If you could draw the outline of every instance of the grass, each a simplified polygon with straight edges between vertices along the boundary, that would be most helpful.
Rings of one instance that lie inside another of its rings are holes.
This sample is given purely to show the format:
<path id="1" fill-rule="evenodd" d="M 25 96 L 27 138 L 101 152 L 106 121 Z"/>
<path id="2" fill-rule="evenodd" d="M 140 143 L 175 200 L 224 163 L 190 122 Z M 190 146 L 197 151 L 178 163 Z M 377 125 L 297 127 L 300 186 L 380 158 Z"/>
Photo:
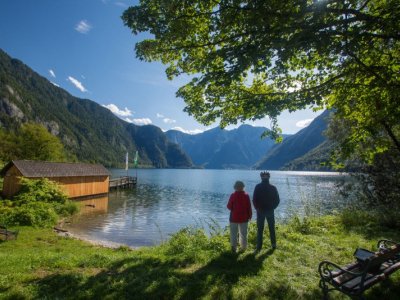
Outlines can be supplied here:
<path id="1" fill-rule="evenodd" d="M 266 233 L 266 248 L 257 255 L 253 254 L 256 232 L 254 223 L 251 224 L 249 232 L 249 250 L 240 254 L 232 254 L 229 250 L 229 241 L 227 233 L 215 233 L 209 238 L 200 230 L 186 228 L 177 233 L 161 246 L 132 250 L 126 247 L 112 249 L 91 245 L 85 242 L 69 238 L 57 236 L 51 229 L 35 229 L 31 227 L 20 227 L 20 234 L 17 241 L 0 242 L 0 299 L 322 299 L 322 294 L 318 286 L 319 277 L 317 269 L 320 261 L 327 259 L 342 265 L 353 260 L 353 252 L 358 247 L 375 249 L 377 241 L 382 238 L 400 240 L 400 232 L 375 226 L 352 227 L 352 231 L 346 228 L 339 217 L 328 216 L 306 220 L 297 220 L 285 225 L 278 225 L 277 233 L 278 241 L 278 250 L 272 251 L 268 248 L 269 242 Z M 400 272 L 396 273 L 388 280 L 377 285 L 367 292 L 366 299 L 397 299 L 400 292 Z M 331 299 L 348 299 L 339 292 L 330 293 Z"/>

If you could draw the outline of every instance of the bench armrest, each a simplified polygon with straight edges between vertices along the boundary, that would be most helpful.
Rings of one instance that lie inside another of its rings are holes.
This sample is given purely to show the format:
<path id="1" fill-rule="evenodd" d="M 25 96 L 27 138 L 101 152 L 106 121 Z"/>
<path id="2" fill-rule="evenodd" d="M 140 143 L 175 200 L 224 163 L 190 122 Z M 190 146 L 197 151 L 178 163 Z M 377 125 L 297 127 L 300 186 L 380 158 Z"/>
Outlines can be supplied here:
<path id="1" fill-rule="evenodd" d="M 346 273 L 354 276 L 361 276 L 365 273 L 362 271 L 355 272 L 344 268 L 332 262 L 324 260 L 319 265 L 318 269 L 321 279 L 323 279 L 326 281 L 330 281 L 334 279 L 334 278 L 338 276 Z"/>
<path id="2" fill-rule="evenodd" d="M 377 248 L 382 251 L 386 250 L 394 246 L 399 246 L 400 244 L 400 243 L 390 240 L 383 239 L 377 242 Z"/>

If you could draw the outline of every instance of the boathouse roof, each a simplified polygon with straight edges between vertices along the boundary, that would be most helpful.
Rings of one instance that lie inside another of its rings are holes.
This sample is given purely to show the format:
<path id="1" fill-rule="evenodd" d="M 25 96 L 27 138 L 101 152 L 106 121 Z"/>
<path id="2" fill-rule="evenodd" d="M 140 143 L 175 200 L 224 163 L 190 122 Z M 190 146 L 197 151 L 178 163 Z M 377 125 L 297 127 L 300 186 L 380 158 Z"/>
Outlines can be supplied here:
<path id="1" fill-rule="evenodd" d="M 98 176 L 109 176 L 110 174 L 108 170 L 104 166 L 99 164 L 77 163 L 51 162 L 41 161 L 19 160 L 14 160 L 9 163 L 0 171 L 0 175 L 4 177 L 9 169 L 13 166 L 17 168 L 24 177 L 35 178 L 39 178 L 44 177 L 48 178 L 53 177 L 75 177 Z"/>

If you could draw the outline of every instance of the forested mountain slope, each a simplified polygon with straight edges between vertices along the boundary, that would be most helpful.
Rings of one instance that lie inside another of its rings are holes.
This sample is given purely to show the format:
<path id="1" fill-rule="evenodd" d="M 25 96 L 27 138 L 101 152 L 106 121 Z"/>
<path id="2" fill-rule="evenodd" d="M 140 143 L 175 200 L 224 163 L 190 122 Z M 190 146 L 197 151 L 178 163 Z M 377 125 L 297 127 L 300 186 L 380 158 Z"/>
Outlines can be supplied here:
<path id="1" fill-rule="evenodd" d="M 324 147 L 316 148 L 327 141 L 323 133 L 327 127 L 330 111 L 324 111 L 321 115 L 314 119 L 312 123 L 307 127 L 301 130 L 297 133 L 283 140 L 283 142 L 274 146 L 263 159 L 258 162 L 255 166 L 258 169 L 268 169 L 277 170 L 283 168 L 301 170 L 314 170 L 319 163 L 326 159 L 321 157 L 328 157 L 329 151 L 328 143 Z M 313 150 L 314 152 L 302 162 L 298 161 L 294 162 L 293 161 L 302 157 Z M 311 163 L 310 159 L 313 157 L 319 156 L 318 164 L 316 161 Z M 305 160 L 309 160 L 310 165 L 305 164 Z"/>
<path id="2" fill-rule="evenodd" d="M 64 90 L 54 85 L 45 78 L 41 76 L 17 59 L 13 59 L 0 49 L 0 126 L 10 130 L 18 128 L 22 123 L 33 122 L 43 124 L 54 135 L 59 137 L 67 150 L 81 161 L 98 162 L 108 166 L 121 166 L 124 162 L 126 151 L 132 154 L 138 149 L 141 164 L 163 168 L 168 167 L 192 167 L 191 159 L 185 154 L 179 146 L 169 141 L 160 129 L 152 125 L 138 126 L 125 122 L 114 115 L 107 109 L 93 101 L 74 97 Z"/>

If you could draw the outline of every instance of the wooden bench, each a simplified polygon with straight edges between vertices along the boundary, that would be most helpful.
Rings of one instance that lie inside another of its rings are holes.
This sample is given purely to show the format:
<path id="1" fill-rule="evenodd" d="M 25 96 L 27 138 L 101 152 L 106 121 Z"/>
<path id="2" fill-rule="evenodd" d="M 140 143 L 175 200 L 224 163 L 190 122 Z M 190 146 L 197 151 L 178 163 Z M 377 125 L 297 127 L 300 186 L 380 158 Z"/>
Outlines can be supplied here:
<path id="1" fill-rule="evenodd" d="M 378 251 L 374 252 L 363 249 L 357 249 L 354 254 L 356 261 L 343 267 L 329 261 L 322 261 L 319 265 L 320 280 L 319 285 L 322 290 L 324 295 L 324 299 L 328 299 L 328 292 L 332 290 L 337 290 L 351 297 L 358 297 L 362 299 L 364 291 L 387 278 L 394 272 L 400 268 L 400 244 L 389 240 L 380 240 L 378 243 Z"/>
<path id="2" fill-rule="evenodd" d="M 7 229 L 7 227 L 0 225 L 0 236 L 4 236 L 4 239 L 7 240 L 13 240 L 17 239 L 17 238 L 19 231 L 11 231 Z"/>

